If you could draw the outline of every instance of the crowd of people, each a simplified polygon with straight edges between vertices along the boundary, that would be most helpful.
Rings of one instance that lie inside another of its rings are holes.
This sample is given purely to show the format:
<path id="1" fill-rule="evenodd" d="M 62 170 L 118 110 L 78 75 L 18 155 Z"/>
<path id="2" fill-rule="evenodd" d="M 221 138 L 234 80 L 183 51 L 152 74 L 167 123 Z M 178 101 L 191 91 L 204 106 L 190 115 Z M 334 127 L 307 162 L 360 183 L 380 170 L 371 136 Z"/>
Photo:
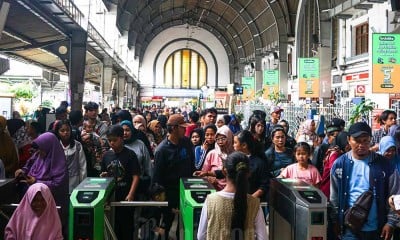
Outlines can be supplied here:
<path id="1" fill-rule="evenodd" d="M 27 236 L 35 240 L 46 234 L 57 239 L 68 234 L 68 199 L 73 190 L 85 177 L 112 177 L 116 180 L 115 201 L 143 201 L 155 199 L 168 201 L 168 207 L 164 207 L 155 212 L 144 209 L 139 214 L 135 209 L 116 207 L 115 229 L 118 239 L 153 239 L 157 235 L 159 239 L 176 238 L 171 229 L 176 215 L 179 211 L 179 179 L 183 177 L 202 177 L 212 184 L 218 192 L 208 196 L 202 210 L 197 236 L 201 239 L 266 239 L 265 221 L 268 210 L 260 208 L 260 202 L 269 202 L 269 183 L 271 178 L 288 178 L 301 180 L 321 190 L 329 200 L 330 214 L 327 232 L 330 239 L 390 239 L 400 219 L 393 204 L 393 195 L 400 194 L 400 127 L 396 124 L 397 114 L 391 110 L 384 111 L 380 117 L 381 128 L 373 132 L 367 123 L 357 122 L 345 130 L 345 121 L 336 117 L 327 122 L 323 132 L 317 129 L 318 122 L 308 118 L 297 131 L 296 137 L 289 136 L 289 123 L 281 118 L 282 108 L 274 105 L 268 112 L 255 110 L 248 120 L 246 129 L 242 129 L 241 120 L 235 115 L 218 115 L 216 108 L 187 112 L 176 109 L 148 107 L 141 110 L 103 109 L 99 114 L 99 104 L 92 102 L 85 103 L 83 112 L 78 110 L 68 111 L 68 103 L 62 102 L 55 112 L 56 120 L 48 125 L 42 123 L 41 115 L 36 119 L 25 122 L 16 113 L 13 119 L 0 118 L 0 178 L 16 178 L 21 202 L 5 229 L 5 239 L 23 239 Z M 345 221 L 346 213 L 363 193 L 369 190 L 375 192 L 367 220 L 356 233 Z M 48 229 L 41 226 L 44 217 L 54 219 L 55 204 L 61 206 L 59 227 Z M 153 221 L 140 221 L 144 216 L 157 219 Z M 20 220 L 23 213 L 32 220 Z M 38 223 L 29 226 L 28 221 Z"/>

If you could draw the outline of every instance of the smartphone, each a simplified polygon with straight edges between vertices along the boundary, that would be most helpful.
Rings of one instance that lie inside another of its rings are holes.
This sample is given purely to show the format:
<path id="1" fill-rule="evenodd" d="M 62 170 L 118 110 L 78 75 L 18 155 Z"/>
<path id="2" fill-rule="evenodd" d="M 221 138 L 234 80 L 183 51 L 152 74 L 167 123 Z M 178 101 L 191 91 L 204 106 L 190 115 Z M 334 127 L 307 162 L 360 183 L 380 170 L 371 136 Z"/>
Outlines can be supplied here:
<path id="1" fill-rule="evenodd" d="M 394 195 L 393 197 L 393 201 L 395 208 L 395 210 L 400 210 L 400 195 Z"/>

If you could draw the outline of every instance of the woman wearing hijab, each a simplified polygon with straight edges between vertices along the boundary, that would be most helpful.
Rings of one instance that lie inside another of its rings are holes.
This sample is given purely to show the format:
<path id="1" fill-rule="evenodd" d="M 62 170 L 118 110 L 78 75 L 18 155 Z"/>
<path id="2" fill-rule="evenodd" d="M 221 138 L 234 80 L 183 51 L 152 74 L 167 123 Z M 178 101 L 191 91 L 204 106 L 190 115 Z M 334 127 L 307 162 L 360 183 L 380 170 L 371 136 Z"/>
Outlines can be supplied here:
<path id="1" fill-rule="evenodd" d="M 297 134 L 296 138 L 296 142 L 306 142 L 312 147 L 316 147 L 317 145 L 318 137 L 316 133 L 315 132 L 316 128 L 316 124 L 314 120 L 312 119 L 307 119 L 302 125 Z"/>
<path id="2" fill-rule="evenodd" d="M 144 143 L 139 139 L 135 136 L 134 131 L 137 131 L 133 126 L 131 122 L 125 120 L 120 123 L 124 130 L 124 134 L 123 137 L 124 141 L 124 145 L 131 150 L 134 151 L 138 159 L 141 170 L 140 180 L 138 188 L 136 192 L 139 193 L 145 193 L 150 185 L 151 179 L 151 162 L 150 155 Z"/>
<path id="3" fill-rule="evenodd" d="M 231 131 L 228 126 L 224 125 L 218 129 L 215 138 L 216 142 L 215 149 L 211 150 L 207 155 L 205 159 L 204 164 L 202 168 L 202 172 L 213 172 L 216 170 L 221 170 L 223 166 L 223 160 L 225 160 L 228 155 L 234 151 L 233 146 L 233 135 Z M 208 181 L 215 186 L 217 190 L 221 190 L 225 187 L 226 183 L 225 179 L 218 179 L 215 177 L 208 177 Z"/>
<path id="4" fill-rule="evenodd" d="M 31 185 L 18 206 L 14 212 L 5 229 L 5 239 L 8 240 L 41 239 L 50 239 L 52 240 L 63 239 L 60 219 L 56 207 L 56 205 L 50 190 L 44 183 L 36 183 Z"/>
<path id="5" fill-rule="evenodd" d="M 32 147 L 37 150 L 27 162 L 22 169 L 18 169 L 15 173 L 15 177 L 21 180 L 21 183 L 26 183 L 28 187 L 35 183 L 44 183 L 49 187 L 53 195 L 57 205 L 61 206 L 62 223 L 65 228 L 67 223 L 68 203 L 68 171 L 64 151 L 57 137 L 52 132 L 45 132 L 33 141 Z M 66 234 L 66 227 L 64 230 L 64 234 Z"/>
<path id="6" fill-rule="evenodd" d="M 157 145 L 158 146 L 164 138 L 162 134 L 162 128 L 160 122 L 157 120 L 153 120 L 148 123 L 148 127 L 149 131 L 153 134 L 155 142 Z"/>
<path id="7" fill-rule="evenodd" d="M 238 120 L 236 115 L 235 114 L 231 114 L 230 118 L 230 122 L 229 122 L 228 126 L 232 132 L 234 134 L 235 134 L 242 130 L 241 127 L 239 120 Z"/>
<path id="8" fill-rule="evenodd" d="M 0 115 L 0 159 L 3 161 L 5 172 L 6 177 L 10 178 L 14 176 L 14 172 L 18 169 L 18 156 L 15 145 L 7 130 L 7 122 L 6 118 Z"/>

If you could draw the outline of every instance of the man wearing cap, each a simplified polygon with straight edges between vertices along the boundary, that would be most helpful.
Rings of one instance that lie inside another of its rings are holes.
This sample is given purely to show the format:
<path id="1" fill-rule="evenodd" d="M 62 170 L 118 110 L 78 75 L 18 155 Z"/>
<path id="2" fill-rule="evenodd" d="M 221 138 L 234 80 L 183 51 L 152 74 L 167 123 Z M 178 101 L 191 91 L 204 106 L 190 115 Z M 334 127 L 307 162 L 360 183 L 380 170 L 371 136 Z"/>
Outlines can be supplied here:
<path id="1" fill-rule="evenodd" d="M 93 102 L 88 102 L 84 107 L 85 111 L 85 115 L 88 119 L 91 125 L 95 125 L 94 130 L 100 137 L 105 139 L 106 138 L 106 134 L 108 127 L 106 123 L 99 120 L 98 121 L 99 106 L 97 103 Z M 82 136 L 82 140 L 85 140 L 85 138 L 86 137 Z"/>
<path id="2" fill-rule="evenodd" d="M 153 183 L 157 183 L 165 188 L 168 203 L 168 207 L 163 209 L 165 223 L 166 235 L 167 237 L 171 227 L 176 211 L 179 207 L 179 179 L 183 177 L 191 177 L 195 170 L 194 161 L 194 156 L 190 140 L 184 136 L 186 128 L 189 125 L 184 120 L 183 116 L 179 114 L 172 114 L 167 121 L 167 127 L 168 133 L 167 138 L 162 141 L 155 150 L 155 161 L 153 177 Z"/>
<path id="3" fill-rule="evenodd" d="M 270 110 L 270 119 L 266 124 L 265 130 L 266 136 L 266 149 L 268 149 L 272 143 L 272 141 L 270 137 L 272 130 L 278 123 L 281 117 L 281 113 L 283 112 L 283 109 L 278 106 L 272 106 Z"/>
<path id="4" fill-rule="evenodd" d="M 330 201 L 333 207 L 332 220 L 338 235 L 342 235 L 341 239 L 346 240 L 352 239 L 369 240 L 383 239 L 388 240 L 391 238 L 393 229 L 397 221 L 394 212 L 386 208 L 387 200 L 391 193 L 398 192 L 394 188 L 396 181 L 399 181 L 397 172 L 383 156 L 369 150 L 372 133 L 370 126 L 366 123 L 362 122 L 358 122 L 350 126 L 348 140 L 351 150 L 338 158 L 334 163 L 331 170 L 331 174 Z M 368 217 L 359 234 L 354 233 L 347 227 L 344 224 L 345 211 L 353 206 L 358 197 L 370 188 L 371 186 L 375 194 L 372 205 L 369 211 Z"/>

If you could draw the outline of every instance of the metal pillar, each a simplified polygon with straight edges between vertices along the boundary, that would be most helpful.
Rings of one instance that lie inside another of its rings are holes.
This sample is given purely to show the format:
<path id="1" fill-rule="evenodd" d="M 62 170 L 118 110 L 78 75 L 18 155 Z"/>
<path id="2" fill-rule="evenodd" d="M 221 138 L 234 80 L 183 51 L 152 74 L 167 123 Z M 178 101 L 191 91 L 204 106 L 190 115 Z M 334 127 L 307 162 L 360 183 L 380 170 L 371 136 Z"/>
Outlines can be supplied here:
<path id="1" fill-rule="evenodd" d="M 84 87 L 84 80 L 85 66 L 86 54 L 87 36 L 87 32 L 83 31 L 74 31 L 71 35 L 70 54 L 69 71 L 69 80 L 71 95 L 71 110 L 81 110 L 82 106 Z"/>

